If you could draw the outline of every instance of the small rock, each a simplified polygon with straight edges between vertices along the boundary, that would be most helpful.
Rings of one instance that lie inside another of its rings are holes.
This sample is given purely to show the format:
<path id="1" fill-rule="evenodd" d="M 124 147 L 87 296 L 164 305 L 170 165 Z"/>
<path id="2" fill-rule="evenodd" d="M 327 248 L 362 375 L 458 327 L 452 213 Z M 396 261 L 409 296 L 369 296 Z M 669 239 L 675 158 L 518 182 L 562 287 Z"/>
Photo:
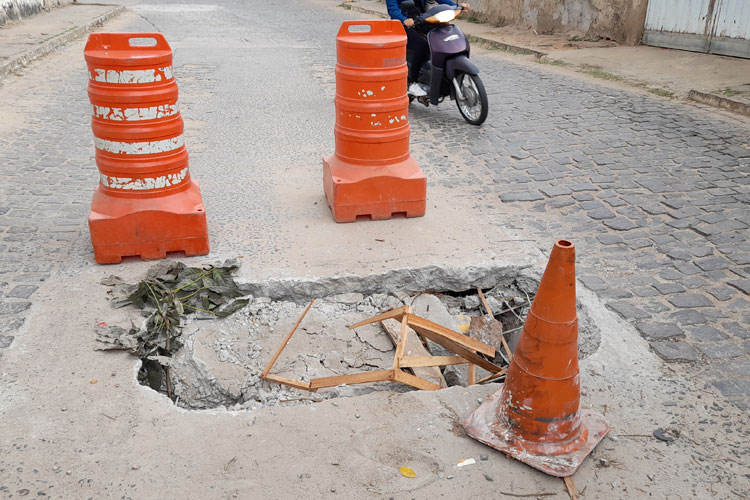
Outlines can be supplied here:
<path id="1" fill-rule="evenodd" d="M 488 459 L 488 455 L 486 454 L 480 454 L 480 460 L 483 461 L 487 461 Z"/>
<path id="2" fill-rule="evenodd" d="M 650 481 L 654 481 L 655 477 L 654 475 L 648 474 L 647 473 L 647 477 Z"/>
<path id="3" fill-rule="evenodd" d="M 612 434 L 608 434 L 608 439 L 615 442 L 619 441 L 619 439 L 616 435 Z"/>
<path id="4" fill-rule="evenodd" d="M 492 477 L 485 473 L 486 474 L 483 474 L 486 480 L 491 482 L 495 480 Z"/>
<path id="5" fill-rule="evenodd" d="M 669 442 L 673 442 L 675 438 L 673 436 L 669 435 L 669 431 L 664 429 L 659 428 L 654 431 L 653 430 L 653 435 L 656 439 L 669 443 Z"/>
<path id="6" fill-rule="evenodd" d="M 446 478 L 447 479 L 449 480 L 454 478 L 454 476 L 452 475 L 447 475 Z"/>
<path id="7" fill-rule="evenodd" d="M 334 493 L 336 492 L 336 488 L 332 487 L 331 489 L 330 487 L 330 492 Z"/>
<path id="8" fill-rule="evenodd" d="M 610 465 L 609 461 L 607 459 L 601 458 L 599 460 L 599 464 L 603 467 L 609 467 Z"/>
<path id="9" fill-rule="evenodd" d="M 66 470 L 66 475 L 71 475 L 72 473 L 72 471 L 68 470 L 67 472 Z"/>
<path id="10" fill-rule="evenodd" d="M 334 465 L 338 465 L 341 463 L 337 460 L 335 459 L 333 460 L 332 460 L 331 464 Z"/>
<path id="11" fill-rule="evenodd" d="M 360 414 L 358 412 L 354 414 L 355 418 L 359 419 L 360 418 Z"/>

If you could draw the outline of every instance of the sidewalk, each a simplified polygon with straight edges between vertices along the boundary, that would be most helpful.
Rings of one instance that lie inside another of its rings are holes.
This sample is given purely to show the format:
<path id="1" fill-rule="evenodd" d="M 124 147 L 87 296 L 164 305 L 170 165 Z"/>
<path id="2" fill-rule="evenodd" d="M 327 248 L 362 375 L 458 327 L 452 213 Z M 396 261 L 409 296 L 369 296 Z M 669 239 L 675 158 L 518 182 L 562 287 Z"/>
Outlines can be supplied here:
<path id="1" fill-rule="evenodd" d="M 112 4 L 96 4 L 76 3 L 36 15 L 31 18 L 8 24 L 0 29 L 0 80 L 12 72 L 27 65 L 32 61 L 85 34 L 94 27 L 102 25 L 105 21 L 119 14 L 125 7 Z"/>
<path id="2" fill-rule="evenodd" d="M 472 22 L 470 15 L 467 19 L 455 22 L 471 41 L 519 55 L 533 56 L 538 62 L 585 74 L 591 77 L 624 83 L 664 97 L 692 100 L 750 116 L 750 60 L 730 57 L 645 46 L 619 46 L 614 42 L 606 40 L 588 41 L 564 34 L 540 35 L 528 30 L 511 27 L 500 27 Z M 382 17 L 388 17 L 385 3 L 377 0 L 343 1 L 342 7 Z"/>

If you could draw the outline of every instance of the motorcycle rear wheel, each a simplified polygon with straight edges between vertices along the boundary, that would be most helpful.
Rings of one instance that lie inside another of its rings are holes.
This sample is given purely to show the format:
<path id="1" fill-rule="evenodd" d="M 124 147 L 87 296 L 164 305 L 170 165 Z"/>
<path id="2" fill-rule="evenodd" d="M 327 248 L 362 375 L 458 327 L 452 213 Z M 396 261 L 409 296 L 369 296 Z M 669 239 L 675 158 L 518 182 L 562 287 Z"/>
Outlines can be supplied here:
<path id="1" fill-rule="evenodd" d="M 472 75 L 460 72 L 455 75 L 455 80 L 465 99 L 461 99 L 456 94 L 456 102 L 460 113 L 467 122 L 473 125 L 480 125 L 486 120 L 488 113 L 488 100 L 485 88 L 481 80 L 478 75 Z"/>

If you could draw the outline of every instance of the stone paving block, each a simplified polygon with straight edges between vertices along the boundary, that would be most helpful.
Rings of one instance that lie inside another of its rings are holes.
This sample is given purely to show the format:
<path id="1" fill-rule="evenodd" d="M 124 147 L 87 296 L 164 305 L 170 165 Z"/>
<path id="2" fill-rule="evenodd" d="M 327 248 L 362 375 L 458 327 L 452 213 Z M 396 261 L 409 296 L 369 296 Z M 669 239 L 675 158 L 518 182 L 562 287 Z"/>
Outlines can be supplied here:
<path id="1" fill-rule="evenodd" d="M 667 299 L 670 303 L 676 307 L 683 308 L 708 307 L 712 306 L 713 304 L 706 296 L 699 294 L 681 294 L 679 295 L 673 295 Z"/>
<path id="2" fill-rule="evenodd" d="M 578 280 L 582 282 L 585 286 L 591 290 L 596 291 L 603 290 L 607 288 L 607 283 L 602 279 L 596 276 L 579 276 Z"/>
<path id="3" fill-rule="evenodd" d="M 641 319 L 648 319 L 652 315 L 626 301 L 621 300 L 619 301 L 611 301 L 605 305 L 628 320 Z"/>
<path id="4" fill-rule="evenodd" d="M 592 194 L 585 192 L 578 192 L 580 193 L 575 193 L 571 196 L 576 200 L 580 202 L 589 201 L 595 200 Z"/>
<path id="5" fill-rule="evenodd" d="M 741 292 L 746 295 L 750 295 L 750 279 L 737 279 L 735 280 L 730 280 L 727 284 L 734 288 L 735 288 Z"/>
<path id="6" fill-rule="evenodd" d="M 14 339 L 14 336 L 10 336 L 0 335 L 0 348 L 5 348 L 9 347 L 12 343 Z"/>
<path id="7" fill-rule="evenodd" d="M 683 250 L 673 250 L 666 254 L 671 258 L 677 260 L 689 260 L 693 258 L 689 253 Z"/>
<path id="8" fill-rule="evenodd" d="M 652 287 L 640 287 L 635 289 L 634 287 L 633 292 L 636 296 L 646 298 L 660 295 L 658 291 Z"/>
<path id="9" fill-rule="evenodd" d="M 608 227 L 614 230 L 621 231 L 626 231 L 637 228 L 638 226 L 628 219 L 621 217 L 615 217 L 617 218 L 605 220 L 603 223 Z"/>
<path id="10" fill-rule="evenodd" d="M 708 257 L 710 258 L 700 259 L 696 260 L 695 263 L 699 268 L 705 271 L 717 270 L 724 269 L 731 267 L 731 263 L 726 259 L 722 257 Z"/>
<path id="11" fill-rule="evenodd" d="M 662 295 L 668 294 L 685 292 L 685 287 L 677 283 L 657 283 L 652 286 L 658 290 Z"/>
<path id="12" fill-rule="evenodd" d="M 698 349 L 707 357 L 713 359 L 730 359 L 737 358 L 745 354 L 739 345 L 733 342 L 728 342 L 726 343 L 713 343 L 699 344 Z"/>
<path id="13" fill-rule="evenodd" d="M 13 288 L 6 296 L 14 298 L 28 299 L 38 288 L 38 286 L 30 285 L 18 285 Z"/>
<path id="14" fill-rule="evenodd" d="M 744 380 L 730 379 L 732 380 L 721 380 L 712 382 L 712 385 L 718 389 L 725 397 L 746 396 L 750 396 L 750 381 Z"/>
<path id="15" fill-rule="evenodd" d="M 690 276 L 701 273 L 701 269 L 696 266 L 690 262 L 685 262 L 679 261 L 674 263 L 674 267 L 679 271 L 685 275 Z"/>
<path id="16" fill-rule="evenodd" d="M 688 334 L 691 340 L 702 342 L 714 342 L 726 340 L 730 337 L 716 328 L 709 326 L 702 326 L 688 330 Z"/>
<path id="17" fill-rule="evenodd" d="M 605 208 L 602 208 L 593 210 L 587 212 L 588 217 L 593 218 L 591 219 L 597 220 L 612 219 L 616 217 L 616 214 L 609 210 Z"/>
<path id="18" fill-rule="evenodd" d="M 698 354 L 692 346 L 686 342 L 682 341 L 671 342 L 667 341 L 661 342 L 651 342 L 650 345 L 657 355 L 667 361 L 674 362 L 695 362 L 698 358 Z"/>
<path id="19" fill-rule="evenodd" d="M 536 201 L 543 200 L 544 196 L 537 192 L 531 191 L 516 191 L 502 194 L 498 197 L 504 202 L 527 201 Z"/>
<path id="20" fill-rule="evenodd" d="M 10 302 L 0 301 L 0 315 L 4 315 L 17 314 L 24 311 L 30 307 L 32 303 L 25 301 L 20 301 Z"/>
<path id="21" fill-rule="evenodd" d="M 731 336 L 743 339 L 750 339 L 750 327 L 741 326 L 737 321 L 731 322 L 722 323 L 722 326 Z"/>
<path id="22" fill-rule="evenodd" d="M 539 190 L 545 195 L 549 197 L 553 197 L 557 196 L 568 195 L 572 193 L 572 192 L 569 188 L 561 186 L 548 186 L 544 187 L 540 187 Z"/>
<path id="23" fill-rule="evenodd" d="M 729 253 L 728 258 L 732 260 L 735 264 L 740 265 L 746 265 L 750 264 L 750 253 Z"/>
<path id="24" fill-rule="evenodd" d="M 693 255 L 697 258 L 710 256 L 714 254 L 714 250 L 710 247 L 706 246 L 691 246 L 686 249 Z"/>
<path id="25" fill-rule="evenodd" d="M 705 324 L 707 321 L 706 317 L 700 312 L 694 309 L 684 309 L 671 313 L 668 318 L 675 320 L 679 325 L 685 326 L 703 324 Z"/>
<path id="26" fill-rule="evenodd" d="M 650 323 L 636 324 L 636 327 L 642 335 L 648 340 L 661 340 L 675 338 L 681 338 L 685 336 L 683 331 L 676 323 L 656 322 L 652 322 Z"/>
<path id="27" fill-rule="evenodd" d="M 619 236 L 610 234 L 603 234 L 597 236 L 597 240 L 603 245 L 612 245 L 620 243 L 623 243 L 623 239 Z"/>
<path id="28" fill-rule="evenodd" d="M 734 289 L 724 286 L 720 286 L 718 287 L 709 289 L 706 291 L 717 299 L 721 301 L 726 301 L 731 299 L 734 295 L 736 293 Z"/>
<path id="29" fill-rule="evenodd" d="M 610 205 L 610 206 L 615 208 L 623 206 L 627 204 L 626 202 L 616 197 L 609 197 L 611 198 L 606 198 L 604 201 Z"/>

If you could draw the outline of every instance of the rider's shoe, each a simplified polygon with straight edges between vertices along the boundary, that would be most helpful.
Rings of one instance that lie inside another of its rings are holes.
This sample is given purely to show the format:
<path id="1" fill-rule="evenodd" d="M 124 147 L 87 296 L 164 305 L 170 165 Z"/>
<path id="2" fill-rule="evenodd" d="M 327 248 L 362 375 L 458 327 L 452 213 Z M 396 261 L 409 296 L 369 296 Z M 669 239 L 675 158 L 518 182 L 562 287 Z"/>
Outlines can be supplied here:
<path id="1" fill-rule="evenodd" d="M 428 95 L 425 91 L 418 83 L 414 82 L 408 88 L 408 89 L 407 93 L 415 97 L 420 97 Z"/>

